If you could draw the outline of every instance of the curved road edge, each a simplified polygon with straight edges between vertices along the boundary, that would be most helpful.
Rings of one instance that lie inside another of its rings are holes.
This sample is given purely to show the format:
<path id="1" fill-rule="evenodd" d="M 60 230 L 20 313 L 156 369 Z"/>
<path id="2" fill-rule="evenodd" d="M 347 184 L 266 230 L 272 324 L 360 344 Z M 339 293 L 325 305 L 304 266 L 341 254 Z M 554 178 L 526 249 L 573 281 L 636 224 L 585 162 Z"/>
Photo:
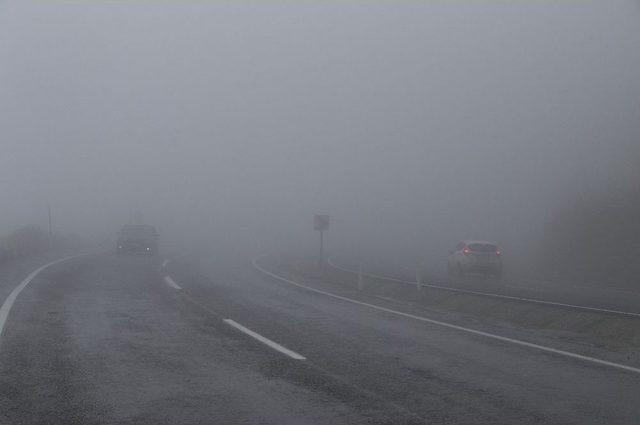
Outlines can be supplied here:
<path id="1" fill-rule="evenodd" d="M 635 373 L 640 375 L 640 368 L 604 360 L 546 346 L 507 337 L 461 326 L 450 323 L 415 315 L 368 303 L 328 292 L 288 279 L 270 271 L 261 266 L 258 261 L 267 255 L 261 255 L 251 260 L 252 266 L 258 271 L 266 275 L 281 281 L 312 292 L 350 303 L 419 321 L 451 329 L 458 331 L 529 348 L 586 362 L 600 365 Z"/>
<path id="2" fill-rule="evenodd" d="M 90 253 L 80 254 L 66 257 L 52 261 L 38 268 L 32 272 L 15 287 L 7 297 L 0 308 L 0 341 L 1 343 L 2 334 L 8 317 L 13 305 L 17 298 L 24 289 L 28 285 L 42 272 L 51 266 L 65 262 L 74 259 L 90 255 L 93 255 Z"/>

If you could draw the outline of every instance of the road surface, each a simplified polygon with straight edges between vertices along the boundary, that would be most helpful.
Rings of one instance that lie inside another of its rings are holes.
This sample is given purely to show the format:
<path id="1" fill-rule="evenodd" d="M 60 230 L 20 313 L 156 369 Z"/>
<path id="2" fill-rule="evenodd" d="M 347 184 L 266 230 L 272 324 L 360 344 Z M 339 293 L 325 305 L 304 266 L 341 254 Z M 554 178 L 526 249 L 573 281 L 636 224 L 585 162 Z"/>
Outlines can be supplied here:
<path id="1" fill-rule="evenodd" d="M 82 257 L 53 265 L 36 276 L 16 298 L 0 337 L 0 423 L 13 424 L 203 424 L 370 424 L 393 423 L 476 424 L 631 424 L 640 421 L 640 374 L 559 356 L 418 321 L 311 292 L 266 276 L 245 263 L 239 264 L 213 260 L 198 268 L 180 261 L 102 254 Z M 0 303 L 35 267 L 8 265 L 0 273 Z M 322 289 L 380 305 L 385 301 L 347 293 L 329 285 Z"/>

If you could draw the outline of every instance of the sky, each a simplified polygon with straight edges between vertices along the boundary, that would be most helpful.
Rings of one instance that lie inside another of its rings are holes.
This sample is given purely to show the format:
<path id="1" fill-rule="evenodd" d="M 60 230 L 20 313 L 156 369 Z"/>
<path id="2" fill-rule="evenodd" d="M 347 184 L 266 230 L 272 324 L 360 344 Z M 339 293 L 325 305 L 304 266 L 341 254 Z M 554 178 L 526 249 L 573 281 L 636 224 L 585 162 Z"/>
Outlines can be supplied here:
<path id="1" fill-rule="evenodd" d="M 573 196 L 640 181 L 640 4 L 636 1 L 333 1 L 6 1 L 0 3 L 0 191 L 3 204 L 0 230 L 5 233 L 17 225 L 46 223 L 46 204 L 51 203 L 56 232 L 76 232 L 96 239 L 112 233 L 138 210 L 165 235 L 224 247 L 294 250 L 314 243 L 313 213 L 332 214 L 330 237 L 335 249 L 409 253 L 445 250 L 461 239 L 488 239 L 522 250 L 558 209 Z"/>

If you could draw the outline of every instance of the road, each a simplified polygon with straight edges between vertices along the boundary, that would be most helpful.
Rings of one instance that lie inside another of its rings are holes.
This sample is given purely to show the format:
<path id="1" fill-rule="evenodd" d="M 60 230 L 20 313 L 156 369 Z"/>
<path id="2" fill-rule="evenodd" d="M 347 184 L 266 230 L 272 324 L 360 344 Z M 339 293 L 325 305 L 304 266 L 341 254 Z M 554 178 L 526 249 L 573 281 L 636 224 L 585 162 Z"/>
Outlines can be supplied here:
<path id="1" fill-rule="evenodd" d="M 0 422 L 8 424 L 174 424 L 179 423 L 342 424 L 387 423 L 482 424 L 636 424 L 640 417 L 640 374 L 581 361 L 458 331 L 344 301 L 290 285 L 260 273 L 247 262 L 240 263 L 213 259 L 196 267 L 183 260 L 164 263 L 161 258 L 127 257 L 104 254 L 82 257 L 51 266 L 36 276 L 17 297 L 0 337 Z M 12 270 L 0 272 L 0 303 L 30 271 L 26 266 L 7 265 Z M 402 307 L 326 284 L 321 290 L 398 310 Z"/>

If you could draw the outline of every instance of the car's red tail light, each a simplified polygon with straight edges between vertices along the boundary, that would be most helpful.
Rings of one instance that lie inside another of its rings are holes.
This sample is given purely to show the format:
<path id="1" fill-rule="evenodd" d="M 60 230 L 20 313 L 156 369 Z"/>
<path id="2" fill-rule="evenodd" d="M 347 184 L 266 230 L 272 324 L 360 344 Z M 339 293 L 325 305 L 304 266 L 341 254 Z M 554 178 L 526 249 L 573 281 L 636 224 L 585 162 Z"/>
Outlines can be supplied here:
<path id="1" fill-rule="evenodd" d="M 501 251 L 500 250 L 496 250 L 496 255 L 499 255 L 497 256 L 501 255 Z"/>
<path id="2" fill-rule="evenodd" d="M 471 250 L 467 247 L 466 246 L 463 250 L 463 253 L 466 254 L 470 254 L 471 252 Z"/>

